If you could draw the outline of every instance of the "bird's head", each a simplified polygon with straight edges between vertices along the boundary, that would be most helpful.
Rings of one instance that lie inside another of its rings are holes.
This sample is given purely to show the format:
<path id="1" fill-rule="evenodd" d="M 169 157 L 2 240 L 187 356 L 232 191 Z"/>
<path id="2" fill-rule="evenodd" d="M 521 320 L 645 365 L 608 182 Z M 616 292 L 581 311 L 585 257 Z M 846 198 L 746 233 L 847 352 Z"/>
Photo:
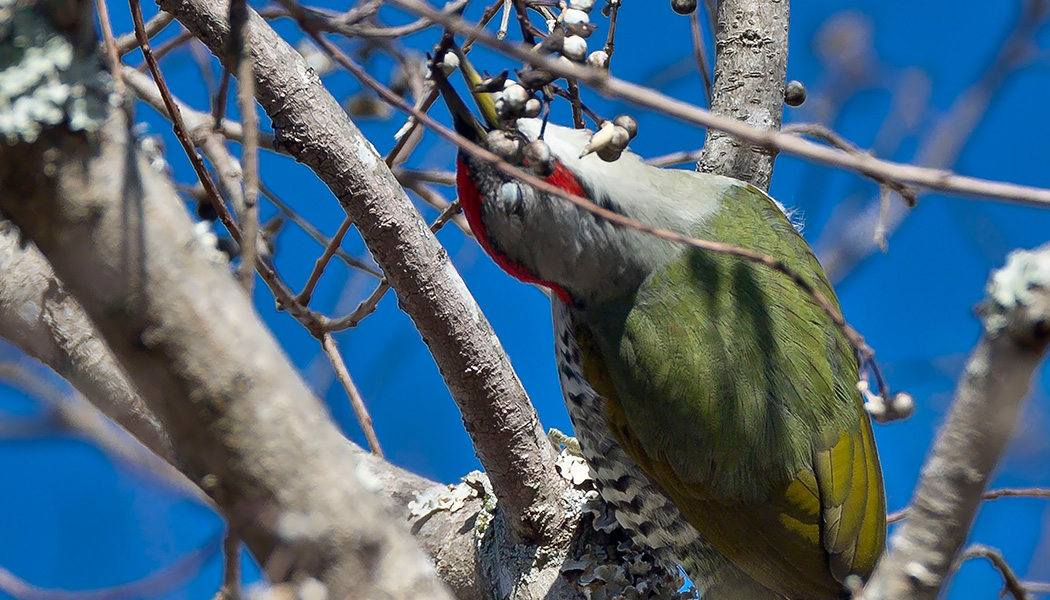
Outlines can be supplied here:
<path id="1" fill-rule="evenodd" d="M 615 225 L 555 195 L 537 189 L 466 147 L 460 149 L 457 159 L 457 191 L 465 216 L 480 244 L 501 268 L 522 281 L 548 286 L 564 303 L 577 305 L 600 301 L 636 286 L 647 273 L 671 251 L 664 242 Z M 482 118 L 478 119 L 449 82 L 440 64 L 433 69 L 433 78 L 451 114 L 456 132 L 499 157 L 502 162 L 532 174 L 564 191 L 631 218 L 660 227 L 685 232 L 713 205 L 675 201 L 676 197 L 693 196 L 694 174 L 684 171 L 666 171 L 646 165 L 635 153 L 616 151 L 616 159 L 593 152 L 595 135 L 589 130 L 566 128 L 534 118 L 501 119 L 494 92 L 483 85 L 483 79 L 459 50 L 455 48 L 443 59 L 456 61 Z M 499 103 L 519 102 L 501 87 Z"/>

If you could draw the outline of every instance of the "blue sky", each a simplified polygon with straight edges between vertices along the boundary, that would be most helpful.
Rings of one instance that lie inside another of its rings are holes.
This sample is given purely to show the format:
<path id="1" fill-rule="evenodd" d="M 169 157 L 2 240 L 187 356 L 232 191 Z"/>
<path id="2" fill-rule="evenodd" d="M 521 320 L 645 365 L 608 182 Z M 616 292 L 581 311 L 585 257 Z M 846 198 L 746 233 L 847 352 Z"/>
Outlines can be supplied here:
<path id="1" fill-rule="evenodd" d="M 847 317 L 875 349 L 892 386 L 914 394 L 918 411 L 908 422 L 876 427 L 891 511 L 907 504 L 926 450 L 949 403 L 954 382 L 980 330 L 973 312 L 988 274 L 1012 248 L 1037 246 L 1050 238 L 1050 212 L 971 199 L 925 195 L 890 241 L 888 255 L 873 254 L 839 279 L 837 289 Z M 39 435 L 0 438 L 0 532 L 0 564 L 37 586 L 77 590 L 94 589 L 134 581 L 205 548 L 221 534 L 219 517 L 148 475 L 121 465 L 72 433 L 47 431 Z M 862 148 L 881 143 L 880 155 L 909 162 L 937 121 L 988 66 L 1021 12 L 1017 2 L 813 1 L 794 4 L 788 76 L 806 83 L 811 102 L 786 112 L 787 121 L 813 120 L 821 95 L 844 85 L 819 50 L 829 19 L 852 25 L 837 52 L 856 47 L 873 75 L 847 91 L 830 125 Z M 440 481 L 453 481 L 479 466 L 452 400 L 417 332 L 389 294 L 363 325 L 336 338 L 369 409 L 386 454 L 398 464 Z M 1045 28 L 1033 37 L 1031 64 L 1013 73 L 1000 87 L 964 145 L 953 168 L 968 175 L 1050 187 L 1050 153 L 1045 142 L 1050 123 L 1044 100 L 1050 93 L 1050 31 Z M 462 233 L 450 227 L 438 234 L 506 348 L 546 427 L 570 430 L 554 368 L 548 300 L 540 292 L 504 276 Z M 703 95 L 691 55 L 688 20 L 673 14 L 663 1 L 624 2 L 612 70 L 618 77 L 641 83 L 652 82 L 672 96 L 702 104 Z M 815 167 L 788 155 L 778 159 L 770 193 L 804 215 L 806 237 L 819 248 L 840 229 L 828 220 L 872 199 L 876 186 L 851 174 Z M 1050 515 L 1043 500 L 1008 499 L 986 504 L 979 516 L 972 539 L 999 547 L 1023 578 L 1050 580 Z M 350 438 L 365 443 L 345 397 L 313 338 L 288 316 L 276 312 L 266 287 L 257 286 L 256 307 Z M 1050 381 L 1044 368 L 1034 382 L 1032 399 L 992 486 L 1050 486 L 1050 446 L 1046 434 Z M 263 179 L 278 195 L 330 235 L 343 215 L 329 191 L 302 167 L 280 156 L 262 155 Z M 632 110 L 642 129 L 632 148 L 644 157 L 697 148 L 704 131 L 591 95 L 584 100 L 605 116 Z M 314 308 L 343 315 L 370 292 L 375 282 L 334 262 L 315 293 Z M 280 236 L 277 266 L 294 288 L 301 287 L 321 249 L 291 225 Z M 179 50 L 161 63 L 176 95 L 200 109 L 209 101 L 189 50 Z M 207 598 L 219 584 L 219 554 L 211 552 L 202 568 L 185 577 L 175 577 L 156 598 Z M 989 598 L 998 592 L 998 578 L 986 563 L 967 564 L 953 583 L 950 598 Z M 39 422 L 43 408 L 11 388 L 0 388 L 0 423 Z M 191 182 L 193 176 L 166 123 L 144 106 L 137 116 L 165 140 L 178 181 Z M 429 134 L 408 164 L 428 168 L 452 169 L 454 150 Z M 392 120 L 359 122 L 380 153 L 386 154 L 403 119 L 397 113 Z M 897 137 L 883 127 L 896 102 L 909 99 L 917 104 L 915 122 Z M 336 73 L 325 79 L 338 98 L 360 90 L 349 75 Z M 480 50 L 475 61 L 492 71 L 515 65 Z M 110 6 L 118 33 L 131 30 L 125 5 Z M 428 50 L 439 34 L 431 30 L 401 41 Z M 30 362 L 9 346 L 0 345 L 0 361 Z M 377 57 L 368 65 L 384 79 L 392 62 Z M 351 234 L 344 246 L 350 253 L 365 254 L 359 238 Z M 299 39 L 291 22 L 276 23 L 289 39 Z M 383 15 L 396 22 L 405 17 L 384 9 Z M 259 577 L 250 566 L 244 576 Z M 447 120 L 440 106 L 433 113 Z"/>

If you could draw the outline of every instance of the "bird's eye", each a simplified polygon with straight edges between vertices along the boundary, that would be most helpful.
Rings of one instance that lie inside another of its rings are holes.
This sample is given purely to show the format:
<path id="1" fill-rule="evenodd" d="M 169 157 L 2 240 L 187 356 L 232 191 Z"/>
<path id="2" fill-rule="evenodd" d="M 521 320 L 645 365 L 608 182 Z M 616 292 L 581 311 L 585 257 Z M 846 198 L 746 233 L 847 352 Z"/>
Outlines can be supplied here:
<path id="1" fill-rule="evenodd" d="M 517 213 L 521 211 L 523 200 L 523 193 L 520 185 L 515 182 L 506 182 L 501 185 L 498 196 L 501 203 L 508 212 L 513 213 Z"/>

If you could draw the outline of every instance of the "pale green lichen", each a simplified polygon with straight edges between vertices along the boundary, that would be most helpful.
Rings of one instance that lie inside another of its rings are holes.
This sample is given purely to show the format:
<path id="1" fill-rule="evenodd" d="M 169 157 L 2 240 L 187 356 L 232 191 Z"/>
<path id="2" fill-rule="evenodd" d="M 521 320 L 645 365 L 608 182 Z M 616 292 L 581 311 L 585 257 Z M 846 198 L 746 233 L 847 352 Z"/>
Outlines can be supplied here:
<path id="1" fill-rule="evenodd" d="M 408 502 L 408 508 L 411 516 L 417 520 L 439 511 L 455 512 L 466 506 L 471 499 L 484 496 L 490 488 L 486 477 L 479 471 L 473 471 L 463 478 L 460 484 L 450 484 L 444 487 L 436 486 L 415 494 L 415 500 Z"/>
<path id="2" fill-rule="evenodd" d="M 94 132 L 98 130 L 105 120 L 110 89 L 109 78 L 95 52 L 78 53 L 71 42 L 53 28 L 50 22 L 32 6 L 10 0 L 0 0 L 0 136 L 6 143 L 34 142 L 45 128 L 62 124 L 72 131 Z"/>
<path id="3" fill-rule="evenodd" d="M 994 336 L 1006 327 L 1009 313 L 1021 306 L 1030 304 L 1038 291 L 1050 287 L 1050 261 L 1046 252 L 1039 251 L 1015 250 L 1008 255 L 1005 266 L 994 273 L 990 279 L 986 288 L 986 301 L 982 311 L 986 334 Z"/>

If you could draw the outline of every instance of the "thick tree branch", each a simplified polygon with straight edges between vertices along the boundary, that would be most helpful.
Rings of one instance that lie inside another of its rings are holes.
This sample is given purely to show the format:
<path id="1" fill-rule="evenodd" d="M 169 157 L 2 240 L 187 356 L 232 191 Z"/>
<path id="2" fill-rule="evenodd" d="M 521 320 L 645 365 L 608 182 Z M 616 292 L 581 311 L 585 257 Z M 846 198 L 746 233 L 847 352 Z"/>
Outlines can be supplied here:
<path id="1" fill-rule="evenodd" d="M 295 569 L 280 576 L 313 576 L 325 583 L 333 596 L 441 597 L 445 594 L 430 564 L 406 532 L 392 523 L 384 503 L 364 486 L 351 450 L 258 319 L 224 266 L 210 261 L 208 252 L 195 238 L 191 222 L 167 179 L 152 171 L 130 137 L 125 113 L 113 108 L 102 130 L 93 136 L 71 133 L 60 127 L 46 130 L 37 142 L 0 146 L 0 208 L 40 249 L 95 324 L 150 406 L 163 407 L 160 416 L 189 472 L 219 505 L 235 530 L 261 558 L 280 551 Z"/>
<path id="2" fill-rule="evenodd" d="M 502 506 L 510 514 L 512 530 L 524 537 L 542 534 L 552 508 L 556 514 L 557 496 L 563 485 L 553 468 L 553 453 L 535 413 L 500 344 L 449 259 L 369 141 L 361 133 L 298 53 L 283 40 L 253 11 L 244 29 L 253 54 L 258 100 L 272 120 L 278 143 L 298 160 L 309 166 L 331 189 L 355 223 L 373 255 L 428 346 L 463 415 L 466 426 Z M 159 0 L 161 5 L 223 60 L 222 47 L 229 32 L 227 3 L 201 0 Z"/>
<path id="3" fill-rule="evenodd" d="M 789 1 L 719 0 L 717 4 L 716 47 L 711 108 L 712 113 L 733 118 L 762 130 L 776 130 L 780 128 L 783 110 L 788 52 Z M 763 190 L 768 190 L 772 175 L 776 149 L 754 145 L 716 129 L 709 129 L 702 154 L 697 166 L 698 170 L 725 175 L 749 182 Z"/>
<path id="4" fill-rule="evenodd" d="M 992 275 L 980 310 L 985 332 L 968 361 L 951 410 L 925 464 L 908 519 L 891 537 L 887 555 L 883 558 L 863 595 L 864 599 L 935 598 L 952 570 L 952 565 L 966 537 L 990 475 L 1009 440 L 1021 410 L 1033 373 L 1044 358 L 1050 338 L 1050 244 L 1032 252 L 1018 251 L 1009 255 L 1006 266 Z"/>
<path id="5" fill-rule="evenodd" d="M 50 265 L 31 241 L 22 238 L 22 233 L 10 222 L 0 218 L 0 262 L 4 267 L 0 272 L 0 336 L 20 347 L 26 353 L 52 369 L 76 388 L 109 418 L 123 427 L 151 451 L 170 463 L 177 464 L 170 440 L 151 410 L 144 403 L 76 300 L 69 295 L 53 273 Z"/>

